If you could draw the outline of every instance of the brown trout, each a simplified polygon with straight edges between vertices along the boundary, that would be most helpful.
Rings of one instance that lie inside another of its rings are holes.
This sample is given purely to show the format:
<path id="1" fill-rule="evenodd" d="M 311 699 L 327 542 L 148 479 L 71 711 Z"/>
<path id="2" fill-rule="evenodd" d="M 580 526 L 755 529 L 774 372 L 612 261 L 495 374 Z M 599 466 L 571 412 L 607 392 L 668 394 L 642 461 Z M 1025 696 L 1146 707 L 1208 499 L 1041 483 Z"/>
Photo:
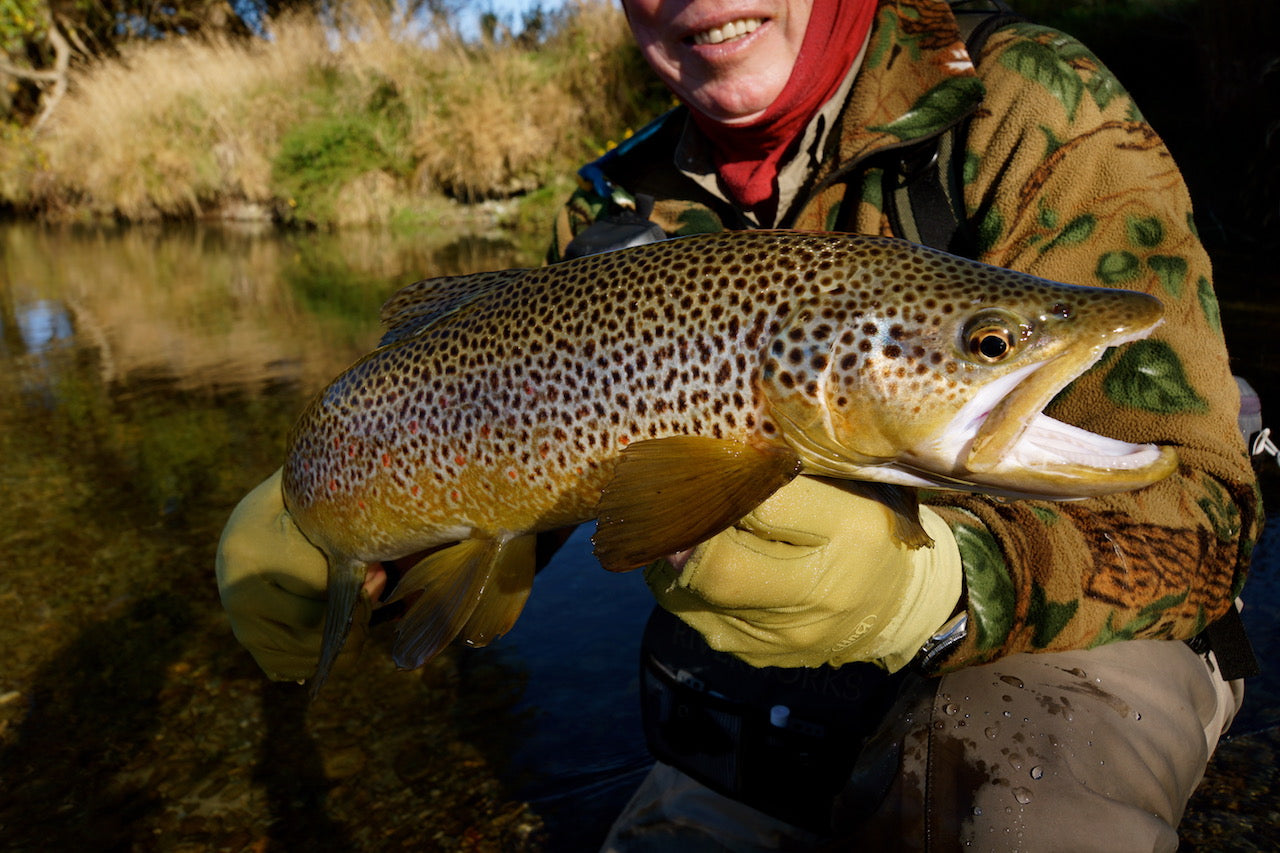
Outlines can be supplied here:
<path id="1" fill-rule="evenodd" d="M 1160 301 L 1136 292 L 1064 285 L 984 265 L 897 240 L 850 235 L 754 231 L 691 236 L 535 269 L 517 269 L 417 282 L 396 293 L 383 308 L 384 340 L 315 398 L 293 429 L 283 480 L 286 504 L 297 524 L 329 561 L 329 597 L 317 689 L 347 636 L 368 564 L 435 549 L 401 579 L 396 597 L 420 592 L 400 624 L 393 657 L 404 668 L 420 666 L 456 637 L 478 646 L 509 630 L 524 605 L 535 570 L 530 534 L 596 519 L 595 553 L 606 569 L 627 570 L 693 546 L 736 521 L 800 473 L 883 484 L 902 512 L 899 539 L 913 547 L 929 544 L 914 512 L 913 486 L 974 490 L 1010 496 L 1069 499 L 1139 488 L 1161 479 L 1177 467 L 1173 450 L 1102 437 L 1048 418 L 1041 412 L 1053 396 L 1112 347 L 1146 336 L 1161 321 Z"/>

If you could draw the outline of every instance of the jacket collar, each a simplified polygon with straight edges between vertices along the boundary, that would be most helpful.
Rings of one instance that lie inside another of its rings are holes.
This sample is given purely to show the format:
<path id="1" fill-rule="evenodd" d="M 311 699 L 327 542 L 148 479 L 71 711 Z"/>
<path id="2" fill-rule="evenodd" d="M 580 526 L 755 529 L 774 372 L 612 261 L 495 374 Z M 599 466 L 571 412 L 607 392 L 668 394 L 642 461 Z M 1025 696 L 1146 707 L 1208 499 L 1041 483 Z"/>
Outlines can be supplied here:
<path id="1" fill-rule="evenodd" d="M 942 0 L 881 0 L 862 67 L 840 117 L 842 132 L 834 137 L 828 154 L 815 177 L 819 186 L 841 177 L 873 154 L 910 145 L 943 133 L 976 110 L 985 93 L 948 4 Z"/>

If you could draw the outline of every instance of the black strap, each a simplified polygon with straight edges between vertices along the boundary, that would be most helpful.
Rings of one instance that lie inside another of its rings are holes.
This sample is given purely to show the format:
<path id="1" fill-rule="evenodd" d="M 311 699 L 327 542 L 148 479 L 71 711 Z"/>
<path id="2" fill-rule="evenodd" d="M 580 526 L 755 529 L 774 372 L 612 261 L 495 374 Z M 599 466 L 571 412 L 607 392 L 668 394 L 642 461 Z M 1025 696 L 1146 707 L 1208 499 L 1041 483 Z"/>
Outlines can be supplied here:
<path id="1" fill-rule="evenodd" d="M 965 154 L 971 116 L 941 134 L 895 153 L 893 163 L 886 169 L 882 197 L 894 233 L 914 242 L 968 257 L 975 257 L 978 247 L 964 207 L 963 195 Z M 958 2 L 952 4 L 966 50 L 976 64 L 988 39 L 1001 28 L 1025 20 L 997 0 L 984 0 L 980 2 Z"/>
<path id="2" fill-rule="evenodd" d="M 957 251 L 953 244 L 961 227 L 961 220 L 951 199 L 944 188 L 942 175 L 943 143 L 947 140 L 931 139 L 923 146 L 905 153 L 900 160 L 898 173 L 895 177 L 906 194 L 907 203 L 905 212 L 895 202 L 890 209 L 891 220 L 896 218 L 895 228 L 902 228 L 906 237 L 914 242 L 946 251 Z M 910 217 L 910 225 L 904 219 L 904 214 Z M 896 192 L 890 199 L 898 198 Z"/>
<path id="3" fill-rule="evenodd" d="M 592 224 L 577 234 L 563 250 L 561 260 L 569 260 L 588 255 L 634 247 L 666 239 L 667 235 L 658 224 L 649 219 L 655 202 L 652 196 L 636 194 L 634 210 L 613 205 L 608 213 L 600 217 Z"/>
<path id="4" fill-rule="evenodd" d="M 1199 635 L 1188 642 L 1196 651 L 1202 653 L 1212 650 L 1216 659 L 1220 676 L 1225 682 L 1260 675 L 1260 667 L 1251 644 L 1247 636 L 1242 619 L 1236 607 L 1232 606 L 1224 615 L 1204 629 Z"/>

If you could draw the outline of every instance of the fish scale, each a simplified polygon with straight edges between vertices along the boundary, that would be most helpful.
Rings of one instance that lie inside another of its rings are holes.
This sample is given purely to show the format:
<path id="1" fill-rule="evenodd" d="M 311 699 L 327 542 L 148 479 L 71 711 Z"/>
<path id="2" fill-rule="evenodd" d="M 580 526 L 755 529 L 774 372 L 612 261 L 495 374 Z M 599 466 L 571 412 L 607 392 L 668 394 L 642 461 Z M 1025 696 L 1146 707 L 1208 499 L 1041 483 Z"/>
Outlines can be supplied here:
<path id="1" fill-rule="evenodd" d="M 438 548 L 402 580 L 400 594 L 421 590 L 402 628 L 397 663 L 418 666 L 456 635 L 480 644 L 513 623 L 524 598 L 491 592 L 526 585 L 533 573 L 508 545 L 523 535 L 599 518 L 596 553 L 610 569 L 626 569 L 693 545 L 732 523 L 799 472 L 901 486 L 941 486 L 1021 496 L 1075 497 L 1141 487 L 1172 471 L 1172 451 L 1073 433 L 1102 463 L 1044 456 L 1035 439 L 1049 398 L 1095 361 L 1106 347 L 1147 335 L 1160 321 L 1160 303 L 1142 293 L 1056 284 L 885 237 L 759 231 L 698 235 L 529 270 L 507 270 L 414 283 L 383 306 L 384 341 L 317 396 L 294 427 L 284 474 L 285 501 L 301 529 L 330 559 L 330 599 L 320 681 L 347 632 L 356 592 L 369 564 Z M 922 544 L 908 517 L 902 526 L 904 542 Z"/>

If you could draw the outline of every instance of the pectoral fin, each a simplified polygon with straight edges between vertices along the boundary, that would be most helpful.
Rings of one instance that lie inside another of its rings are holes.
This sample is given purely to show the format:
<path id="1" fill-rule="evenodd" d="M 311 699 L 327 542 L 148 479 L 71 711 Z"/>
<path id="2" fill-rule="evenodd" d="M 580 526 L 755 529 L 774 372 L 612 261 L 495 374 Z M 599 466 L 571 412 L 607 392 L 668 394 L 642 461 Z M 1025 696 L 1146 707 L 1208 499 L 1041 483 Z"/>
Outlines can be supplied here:
<path id="1" fill-rule="evenodd" d="M 792 450 L 782 447 L 763 447 L 699 436 L 679 436 L 635 443 L 622 452 L 612 480 L 603 491 L 597 510 L 598 526 L 593 539 L 595 554 L 604 567 L 614 572 L 640 567 L 668 554 L 690 548 L 733 524 L 800 472 L 802 462 Z"/>
<path id="2" fill-rule="evenodd" d="M 876 482 L 844 480 L 822 478 L 827 482 L 848 492 L 880 503 L 893 512 L 894 528 L 892 532 L 895 539 L 910 548 L 932 547 L 934 541 L 926 531 L 920 519 L 918 492 L 913 488 Z"/>
<path id="3" fill-rule="evenodd" d="M 531 583 L 532 549 L 513 544 L 519 540 L 469 539 L 430 554 L 408 571 L 401 580 L 389 601 L 397 601 L 413 593 L 421 593 L 410 605 L 399 626 L 392 656 L 399 667 L 409 669 L 421 666 L 437 654 L 459 634 L 483 639 L 482 645 L 508 628 L 522 609 L 527 590 L 522 597 L 518 591 L 522 581 L 520 563 L 527 564 Z M 494 590 L 490 586 L 495 577 L 501 578 Z M 491 595 L 494 600 L 481 605 Z"/>

